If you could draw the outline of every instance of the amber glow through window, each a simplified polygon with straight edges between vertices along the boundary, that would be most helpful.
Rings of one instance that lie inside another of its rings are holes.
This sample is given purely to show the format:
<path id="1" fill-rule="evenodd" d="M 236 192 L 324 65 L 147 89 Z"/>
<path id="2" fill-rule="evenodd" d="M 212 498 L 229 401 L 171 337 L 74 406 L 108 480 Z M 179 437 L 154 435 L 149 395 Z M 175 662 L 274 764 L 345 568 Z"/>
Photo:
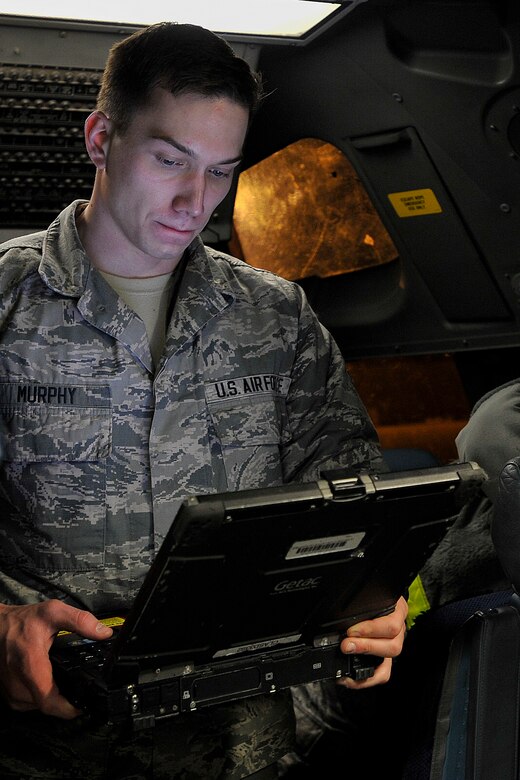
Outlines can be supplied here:
<path id="1" fill-rule="evenodd" d="M 337 147 L 318 139 L 308 138 L 299 140 L 242 172 L 239 178 L 234 211 L 234 228 L 242 257 L 252 265 L 270 270 L 286 278 L 295 280 L 313 276 L 323 277 L 354 271 L 388 262 L 397 257 L 397 251 L 354 169 L 347 158 Z"/>

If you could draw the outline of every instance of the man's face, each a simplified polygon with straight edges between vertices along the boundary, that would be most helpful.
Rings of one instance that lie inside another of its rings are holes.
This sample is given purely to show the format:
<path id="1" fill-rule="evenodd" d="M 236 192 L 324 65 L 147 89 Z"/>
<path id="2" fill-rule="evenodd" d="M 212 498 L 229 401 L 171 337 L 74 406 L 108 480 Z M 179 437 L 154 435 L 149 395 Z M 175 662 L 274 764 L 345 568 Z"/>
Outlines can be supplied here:
<path id="1" fill-rule="evenodd" d="M 229 191 L 234 170 L 239 163 L 249 118 L 247 109 L 227 98 L 206 98 L 192 93 L 175 97 L 164 90 L 157 88 L 152 104 L 137 113 L 127 131 L 122 135 L 111 131 L 106 148 L 106 163 L 99 191 L 101 198 L 103 232 L 110 236 L 110 251 L 124 252 L 131 266 L 142 265 L 143 276 L 148 264 L 154 273 L 168 272 L 170 266 L 177 261 L 196 235 L 202 231 L 217 206 Z"/>

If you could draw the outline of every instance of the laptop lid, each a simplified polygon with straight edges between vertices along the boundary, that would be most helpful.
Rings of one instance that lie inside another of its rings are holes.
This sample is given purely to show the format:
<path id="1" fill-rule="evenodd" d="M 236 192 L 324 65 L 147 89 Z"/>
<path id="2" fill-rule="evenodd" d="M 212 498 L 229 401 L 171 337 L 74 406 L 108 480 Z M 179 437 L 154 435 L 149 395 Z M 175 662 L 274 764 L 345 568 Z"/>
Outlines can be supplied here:
<path id="1" fill-rule="evenodd" d="M 58 686 L 69 699 L 96 719 L 129 722 L 134 729 L 149 728 L 161 719 L 224 702 L 275 691 L 308 682 L 348 676 L 361 680 L 371 675 L 381 659 L 365 655 L 344 655 L 339 645 L 349 624 L 390 612 L 451 525 L 460 508 L 478 492 L 486 474 L 474 462 L 380 475 L 352 474 L 342 470 L 323 474 L 323 479 L 310 483 L 186 498 L 156 558 L 121 629 L 110 643 L 90 641 L 70 634 L 58 636 L 50 653 Z"/>
<path id="2" fill-rule="evenodd" d="M 299 645 L 319 646 L 339 642 L 350 624 L 390 612 L 444 535 L 460 507 L 478 490 L 486 475 L 474 462 L 446 466 L 378 475 L 354 474 L 342 470 L 326 473 L 316 482 L 189 497 L 184 501 L 138 595 L 115 644 L 111 671 L 118 667 L 138 668 L 141 679 L 146 679 L 148 670 L 178 666 L 193 667 Z"/>

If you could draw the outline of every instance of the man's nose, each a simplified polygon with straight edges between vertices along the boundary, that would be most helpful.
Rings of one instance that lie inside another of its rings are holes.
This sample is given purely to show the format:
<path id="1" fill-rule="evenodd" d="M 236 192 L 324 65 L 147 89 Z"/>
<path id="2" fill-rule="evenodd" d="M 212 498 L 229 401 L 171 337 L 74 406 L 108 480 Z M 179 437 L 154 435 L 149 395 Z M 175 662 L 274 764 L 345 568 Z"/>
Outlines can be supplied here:
<path id="1" fill-rule="evenodd" d="M 188 213 L 192 216 L 200 216 L 204 211 L 204 203 L 206 183 L 205 174 L 189 173 L 183 179 L 182 184 L 176 193 L 173 199 L 173 207 L 178 211 L 184 211 Z"/>

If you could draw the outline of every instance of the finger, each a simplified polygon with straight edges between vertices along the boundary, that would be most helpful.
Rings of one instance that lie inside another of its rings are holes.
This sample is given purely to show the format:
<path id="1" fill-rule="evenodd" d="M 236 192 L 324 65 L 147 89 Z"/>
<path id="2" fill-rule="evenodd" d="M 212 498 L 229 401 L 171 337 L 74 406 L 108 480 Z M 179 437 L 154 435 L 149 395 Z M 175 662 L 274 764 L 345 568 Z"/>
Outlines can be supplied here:
<path id="1" fill-rule="evenodd" d="M 405 625 L 403 624 L 399 632 L 395 635 L 390 636 L 389 638 L 348 636 L 341 642 L 341 651 L 347 654 L 371 654 L 385 658 L 393 658 L 401 653 L 405 636 Z"/>
<path id="2" fill-rule="evenodd" d="M 8 701 L 10 707 L 14 710 L 20 712 L 26 712 L 36 710 L 41 710 L 44 714 L 69 720 L 77 717 L 83 713 L 75 707 L 64 697 L 59 692 L 57 687 L 54 692 L 46 697 L 39 699 L 32 697 L 29 691 L 17 698 L 10 698 Z"/>
<path id="3" fill-rule="evenodd" d="M 58 630 L 64 630 L 73 632 L 90 639 L 105 639 L 112 635 L 112 629 L 101 622 L 90 612 L 71 606 L 60 601 L 53 600 L 43 603 L 41 608 L 47 611 L 47 618 L 52 625 Z"/>
<path id="4" fill-rule="evenodd" d="M 60 693 L 52 677 L 52 667 L 47 658 L 43 660 L 39 659 L 32 662 L 28 661 L 24 666 L 19 668 L 19 675 L 17 679 L 12 679 L 8 690 L 4 688 L 4 695 L 13 711 L 25 712 L 37 709 L 48 715 L 69 719 L 76 717 L 82 713 L 77 709 L 66 699 Z"/>
<path id="5" fill-rule="evenodd" d="M 10 692 L 10 703 L 13 708 L 23 712 L 32 709 L 38 709 L 47 714 L 69 719 L 77 716 L 80 712 L 61 695 L 53 678 L 52 666 L 47 652 L 41 651 L 37 648 L 26 653 L 18 668 L 18 682 Z"/>
<path id="6" fill-rule="evenodd" d="M 82 714 L 82 711 L 78 709 L 73 705 L 63 696 L 59 692 L 59 691 L 55 685 L 50 694 L 41 701 L 39 707 L 44 714 L 69 720 L 77 717 Z"/>
<path id="7" fill-rule="evenodd" d="M 338 680 L 338 684 L 353 690 L 359 690 L 387 683 L 390 679 L 392 667 L 392 660 L 389 658 L 385 658 L 379 666 L 375 670 L 373 676 L 363 680 L 357 681 L 349 677 L 344 677 Z"/>
<path id="8" fill-rule="evenodd" d="M 350 627 L 347 632 L 347 636 L 352 637 L 370 637 L 391 638 L 397 636 L 402 631 L 408 612 L 408 605 L 404 598 L 401 597 L 396 604 L 393 611 L 389 614 L 373 619 L 360 622 Z"/>
<path id="9" fill-rule="evenodd" d="M 27 684 L 37 708 L 45 714 L 66 719 L 72 719 L 81 714 L 81 711 L 72 705 L 60 692 L 54 680 L 52 666 L 50 661 L 48 655 L 37 657 L 36 662 L 32 664 L 31 676 Z"/>
<path id="10" fill-rule="evenodd" d="M 112 628 L 98 620 L 92 613 L 82 610 L 77 610 L 77 615 L 74 620 L 75 626 L 72 630 L 84 637 L 96 640 L 110 637 L 113 632 Z"/>

